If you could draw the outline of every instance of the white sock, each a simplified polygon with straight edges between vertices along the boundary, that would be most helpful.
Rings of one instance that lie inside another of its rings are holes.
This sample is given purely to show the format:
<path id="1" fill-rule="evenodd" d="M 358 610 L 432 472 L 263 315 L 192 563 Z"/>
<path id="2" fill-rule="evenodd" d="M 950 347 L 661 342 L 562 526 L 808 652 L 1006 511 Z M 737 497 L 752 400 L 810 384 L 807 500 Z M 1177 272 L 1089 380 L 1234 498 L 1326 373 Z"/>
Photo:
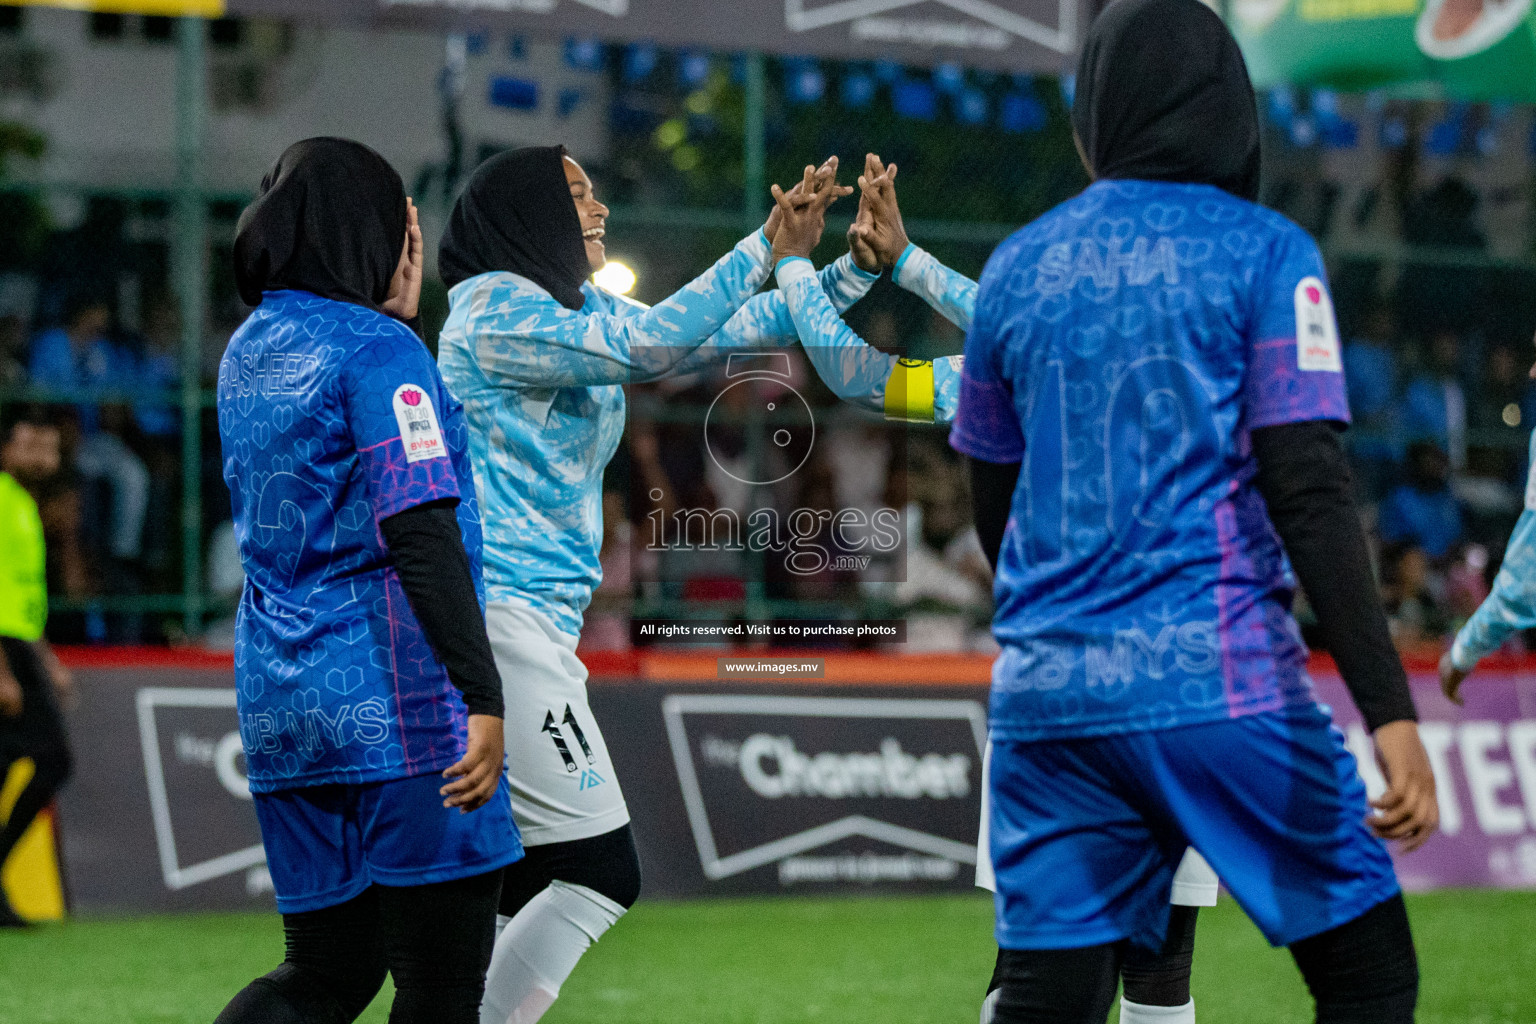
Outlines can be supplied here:
<path id="1" fill-rule="evenodd" d="M 1194 1001 L 1176 1007 L 1141 1005 L 1122 998 L 1120 1006 L 1120 1024 L 1195 1024 L 1196 1019 Z"/>
<path id="2" fill-rule="evenodd" d="M 625 913 L 625 908 L 587 887 L 554 881 L 525 905 L 507 924 L 498 916 L 498 930 L 480 1013 L 480 1024 L 535 1024 L 555 1001 L 562 985 L 587 949 Z"/>

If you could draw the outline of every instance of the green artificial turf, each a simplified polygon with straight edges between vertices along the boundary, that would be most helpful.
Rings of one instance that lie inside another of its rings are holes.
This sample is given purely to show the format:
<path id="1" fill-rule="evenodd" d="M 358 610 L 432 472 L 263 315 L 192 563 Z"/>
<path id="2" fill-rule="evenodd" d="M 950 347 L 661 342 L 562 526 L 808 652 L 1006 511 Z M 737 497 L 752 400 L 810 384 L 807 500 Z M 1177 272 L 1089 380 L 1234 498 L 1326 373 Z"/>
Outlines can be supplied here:
<path id="1" fill-rule="evenodd" d="M 993 961 L 988 900 L 971 897 L 643 902 L 590 953 L 544 1021 L 548 1024 L 791 1024 L 858 1021 L 971 1024 Z M 101 1021 L 140 1024 L 207 1024 L 242 984 L 276 964 L 282 946 L 276 915 L 210 915 L 178 918 L 72 922 L 23 933 L 0 933 L 0 1024 L 72 1024 Z M 1465 891 L 1410 898 L 1424 979 L 1420 1024 L 1528 1024 L 1536 1019 L 1536 894 Z M 1269 949 L 1230 899 L 1201 914 L 1194 989 L 1201 1020 L 1207 1024 L 1309 1021 L 1309 1000 L 1286 953 Z M 361 1020 L 382 1023 L 387 1015 L 387 991 Z"/>

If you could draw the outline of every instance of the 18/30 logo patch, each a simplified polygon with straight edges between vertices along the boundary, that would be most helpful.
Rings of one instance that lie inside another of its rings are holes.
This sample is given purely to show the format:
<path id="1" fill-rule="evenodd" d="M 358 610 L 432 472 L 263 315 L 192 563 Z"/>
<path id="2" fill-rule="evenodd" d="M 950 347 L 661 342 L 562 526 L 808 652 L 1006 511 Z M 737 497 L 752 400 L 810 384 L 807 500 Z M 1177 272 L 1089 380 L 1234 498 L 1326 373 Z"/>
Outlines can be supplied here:
<path id="1" fill-rule="evenodd" d="M 431 398 L 424 388 L 411 384 L 404 384 L 397 389 L 393 397 L 393 408 L 408 463 L 448 456 Z"/>
<path id="2" fill-rule="evenodd" d="M 1300 281 L 1295 289 L 1296 339 L 1298 350 L 1298 369 L 1304 371 L 1321 371 L 1342 372 L 1342 365 L 1339 338 L 1331 299 L 1322 281 L 1317 276 L 1308 276 Z"/>

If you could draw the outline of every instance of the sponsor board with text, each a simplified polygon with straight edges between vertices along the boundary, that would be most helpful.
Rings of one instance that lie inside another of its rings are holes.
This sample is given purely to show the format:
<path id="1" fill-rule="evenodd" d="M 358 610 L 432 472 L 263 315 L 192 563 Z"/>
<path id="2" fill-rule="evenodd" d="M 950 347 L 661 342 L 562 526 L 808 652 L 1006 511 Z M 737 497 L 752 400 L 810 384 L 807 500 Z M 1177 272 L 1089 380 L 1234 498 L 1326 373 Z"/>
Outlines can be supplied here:
<path id="1" fill-rule="evenodd" d="M 590 705 L 604 732 L 633 817 L 650 897 L 788 892 L 965 890 L 972 884 L 987 693 L 984 686 L 794 682 L 672 684 L 655 680 L 594 678 Z M 229 669 L 75 667 L 82 700 L 69 719 L 78 768 L 61 798 L 60 831 L 71 900 L 77 913 L 110 913 L 272 908 L 272 897 L 252 804 L 245 786 Z M 1450 706 L 1427 671 L 1412 676 L 1425 741 L 1439 781 L 1442 830 L 1419 851 L 1396 861 L 1405 887 L 1486 886 L 1536 889 L 1536 668 L 1492 668 L 1469 681 L 1464 710 Z M 1319 673 L 1317 680 L 1373 794 L 1383 786 L 1368 739 L 1337 675 Z"/>

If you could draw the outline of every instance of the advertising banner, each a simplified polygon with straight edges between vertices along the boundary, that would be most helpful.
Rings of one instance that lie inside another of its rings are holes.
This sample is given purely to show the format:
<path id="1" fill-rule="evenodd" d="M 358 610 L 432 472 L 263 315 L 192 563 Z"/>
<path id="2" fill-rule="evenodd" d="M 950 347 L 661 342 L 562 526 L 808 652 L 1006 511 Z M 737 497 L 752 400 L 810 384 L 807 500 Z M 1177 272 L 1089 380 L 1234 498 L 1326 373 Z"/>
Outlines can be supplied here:
<path id="1" fill-rule="evenodd" d="M 1528 101 L 1536 98 L 1536 25 L 1530 0 L 1232 0 L 1230 22 L 1247 58 L 1256 86 L 1264 88 L 1287 83 L 1357 89 L 1420 83 L 1440 88 L 1447 96 L 1472 100 Z"/>
<path id="2" fill-rule="evenodd" d="M 770 53 L 867 60 L 886 59 L 919 66 L 951 62 L 1015 72 L 1056 73 L 1072 65 L 1091 8 L 1077 0 L 227 0 L 229 13 L 398 28 L 480 29 L 524 32 L 549 38 L 580 37 L 622 42 L 647 40 L 665 46 L 733 52 L 748 48 Z"/>
<path id="3" fill-rule="evenodd" d="M 827 659 L 827 679 L 765 683 L 684 682 L 641 666 L 638 678 L 593 678 L 590 696 L 630 807 L 649 897 L 869 891 L 968 891 L 974 877 L 987 691 L 980 683 L 925 684 L 905 671 L 911 659 L 868 658 L 856 684 L 829 678 L 849 670 Z M 61 802 L 60 822 L 67 883 L 75 913 L 272 908 L 271 885 L 243 769 L 229 667 L 78 667 L 80 705 L 70 720 L 78 769 Z M 1450 706 L 1427 671 L 1412 676 L 1424 737 L 1439 781 L 1442 830 L 1421 851 L 1398 859 L 1399 875 L 1410 890 L 1462 885 L 1536 889 L 1536 671 L 1513 666 L 1479 673 L 1468 683 L 1466 709 Z M 1373 795 L 1384 787 L 1371 744 L 1337 675 L 1316 672 L 1320 698 L 1331 705 Z M 877 681 L 883 665 L 892 681 Z"/>
<path id="4" fill-rule="evenodd" d="M 1457 708 L 1444 698 L 1430 673 L 1416 674 L 1411 678 L 1421 718 L 1421 734 L 1435 771 L 1441 831 L 1415 853 L 1397 858 L 1397 871 L 1405 888 L 1416 890 L 1465 886 L 1536 889 L 1536 675 L 1527 669 L 1478 671 L 1464 686 L 1465 708 Z M 1343 730 L 1371 797 L 1386 789 L 1369 739 L 1341 681 L 1335 674 L 1317 678 L 1319 696 L 1332 707 L 1335 721 Z"/>
<path id="5" fill-rule="evenodd" d="M 174 668 L 147 664 L 128 668 L 76 667 L 80 700 L 69 721 L 75 764 L 74 776 L 61 795 L 60 824 L 68 889 L 75 912 L 98 913 L 272 908 L 271 885 L 250 796 L 245 784 L 231 668 Z"/>

